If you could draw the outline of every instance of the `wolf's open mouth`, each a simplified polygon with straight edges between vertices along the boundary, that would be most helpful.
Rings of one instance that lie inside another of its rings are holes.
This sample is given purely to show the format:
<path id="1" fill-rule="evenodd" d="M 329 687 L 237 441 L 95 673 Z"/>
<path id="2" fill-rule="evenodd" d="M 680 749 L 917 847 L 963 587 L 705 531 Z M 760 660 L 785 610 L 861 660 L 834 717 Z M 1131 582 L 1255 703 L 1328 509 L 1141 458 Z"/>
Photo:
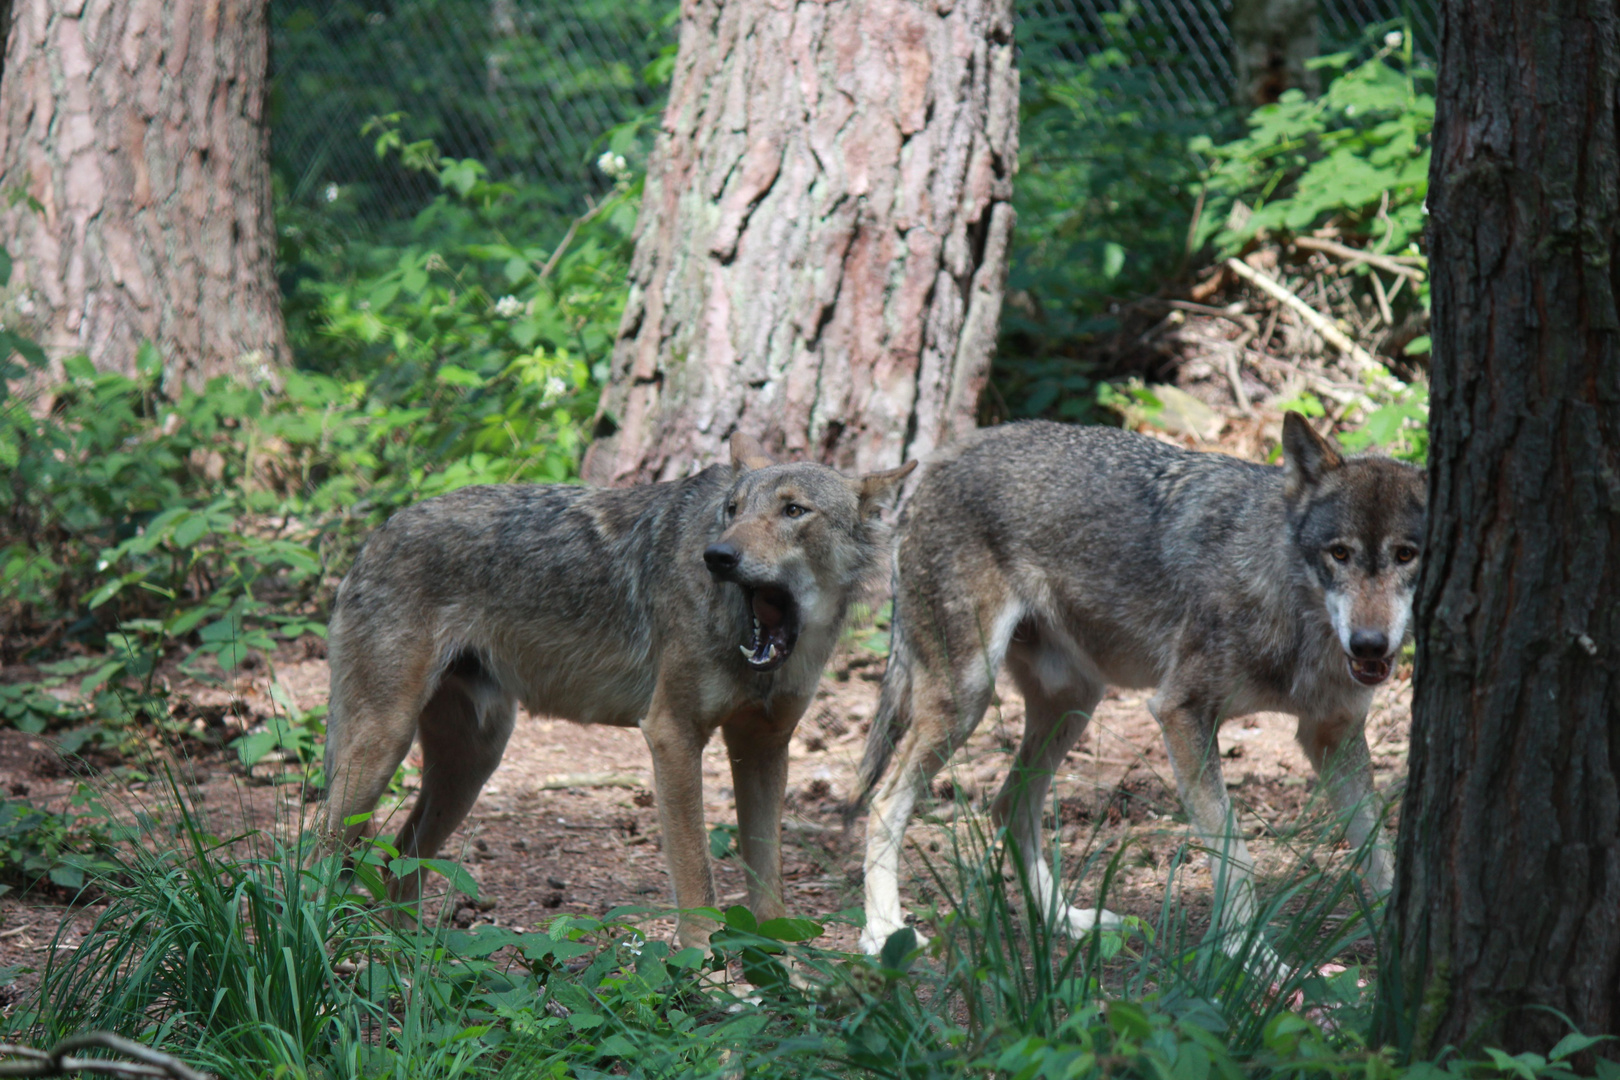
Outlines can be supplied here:
<path id="1" fill-rule="evenodd" d="M 792 652 L 799 632 L 797 606 L 791 595 L 783 589 L 768 586 L 754 587 L 743 586 L 744 596 L 751 614 L 752 624 L 748 643 L 739 647 L 747 663 L 756 671 L 770 671 L 782 665 Z"/>
<path id="2" fill-rule="evenodd" d="M 1392 670 L 1392 665 L 1389 659 L 1367 659 L 1347 658 L 1351 677 L 1365 686 L 1376 686 L 1388 679 Z"/>

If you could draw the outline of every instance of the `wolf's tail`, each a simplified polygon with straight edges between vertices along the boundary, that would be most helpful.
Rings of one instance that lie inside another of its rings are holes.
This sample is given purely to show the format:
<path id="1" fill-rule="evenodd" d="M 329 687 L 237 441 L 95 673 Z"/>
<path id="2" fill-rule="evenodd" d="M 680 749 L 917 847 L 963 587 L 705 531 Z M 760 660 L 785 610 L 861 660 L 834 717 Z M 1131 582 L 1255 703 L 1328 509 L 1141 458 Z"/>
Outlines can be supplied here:
<path id="1" fill-rule="evenodd" d="M 889 764 L 896 746 L 912 722 L 912 652 L 900 614 L 897 599 L 892 621 L 891 646 L 878 704 L 868 735 L 854 790 L 844 812 L 846 827 L 864 806 Z"/>

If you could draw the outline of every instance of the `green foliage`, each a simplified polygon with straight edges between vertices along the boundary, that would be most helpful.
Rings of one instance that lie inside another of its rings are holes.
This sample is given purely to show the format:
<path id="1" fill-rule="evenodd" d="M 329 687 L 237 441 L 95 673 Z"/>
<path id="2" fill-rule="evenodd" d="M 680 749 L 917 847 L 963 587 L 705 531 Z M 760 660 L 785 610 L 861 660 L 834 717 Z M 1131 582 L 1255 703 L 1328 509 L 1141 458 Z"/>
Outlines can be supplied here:
<path id="1" fill-rule="evenodd" d="M 543 188 L 491 180 L 483 162 L 445 157 L 431 140 L 406 141 L 397 112 L 369 121 L 378 157 L 396 158 L 413 174 L 428 178 L 440 192 L 408 223 L 363 243 L 333 235 L 321 218 L 293 212 L 281 228 L 283 277 L 296 283 L 288 294 L 289 334 L 302 367 L 348 377 L 371 376 L 402 400 L 424 380 L 449 367 L 444 379 L 489 381 L 523 354 L 569 355 L 602 378 L 623 303 L 633 228 L 640 195 L 641 126 L 623 124 L 605 136 L 604 158 L 616 174 L 614 186 L 577 216 L 559 214 Z M 588 384 L 575 378 L 566 389 L 576 393 Z"/>
<path id="2" fill-rule="evenodd" d="M 90 877 L 110 872 L 114 865 L 103 854 L 114 837 L 123 833 L 87 788 L 80 785 L 65 810 L 51 813 L 22 800 L 0 799 L 0 878 L 9 884 L 0 884 L 0 894 L 16 886 L 27 889 L 43 881 L 74 893 L 84 888 Z"/>
<path id="3" fill-rule="evenodd" d="M 1390 41 L 1361 63 L 1349 52 L 1318 58 L 1313 65 L 1332 77 L 1321 97 L 1311 100 L 1295 89 L 1249 115 L 1247 135 L 1221 144 L 1207 137 L 1193 140 L 1190 148 L 1207 159 L 1204 210 L 1194 237 L 1199 245 L 1210 241 L 1224 256 L 1264 233 L 1301 233 L 1329 223 L 1385 252 L 1413 251 L 1421 238 L 1429 165 L 1429 138 L 1434 119 L 1433 72 L 1414 63 L 1409 34 L 1393 30 Z"/>
<path id="4" fill-rule="evenodd" d="M 1077 344 L 1114 326 L 1106 307 L 1113 298 L 1153 291 L 1183 261 L 1198 179 L 1195 160 L 1186 151 L 1188 140 L 1215 121 L 1208 115 L 1175 116 L 1151 105 L 1151 67 L 1139 58 L 1164 55 L 1165 45 L 1132 28 L 1131 6 L 1104 16 L 1106 45 L 1082 64 L 1059 59 L 1057 30 L 1036 16 L 1020 23 L 1022 66 L 1039 74 L 1024 80 L 1020 113 L 1020 160 L 1013 198 L 1017 218 L 995 382 L 1013 416 L 1051 415 L 1068 419 L 1088 419 L 1098 373 L 1073 358 Z"/>
<path id="5" fill-rule="evenodd" d="M 439 190 L 429 177 L 401 168 L 380 167 L 354 133 L 360 119 L 396 111 L 407 111 L 421 137 L 433 139 L 453 158 L 480 158 L 498 175 L 528 186 L 561 214 L 595 189 L 586 166 L 598 151 L 601 131 L 659 105 L 673 47 L 675 5 L 665 0 L 557 0 L 544 4 L 492 4 L 487 0 L 399 0 L 389 5 L 273 0 L 269 12 L 277 70 L 271 84 L 274 165 L 289 203 L 348 224 L 408 219 Z"/>
<path id="6" fill-rule="evenodd" d="M 823 921 L 789 917 L 761 923 L 744 907 L 700 912 L 717 923 L 712 956 L 645 939 L 634 920 L 660 912 L 624 907 L 599 918 L 563 915 L 541 930 L 440 928 L 431 895 L 421 927 L 389 910 L 382 873 L 431 869 L 471 896 L 477 887 L 463 866 L 449 860 L 405 860 L 382 842 L 359 851 L 351 868 L 265 834 L 222 838 L 171 776 L 165 803 L 139 813 L 140 828 L 111 834 L 84 877 L 107 901 L 75 949 L 49 949 L 40 982 L 3 1023 L 7 1041 L 50 1042 L 73 1031 L 99 1027 L 160 1047 L 222 1076 L 345 1077 L 894 1077 L 1127 1077 L 1142 1080 L 1283 1080 L 1571 1080 L 1570 1059 L 1598 1041 L 1575 1033 L 1545 1055 L 1499 1053 L 1402 1066 L 1390 1050 L 1365 1046 L 1370 969 L 1318 972 L 1325 960 L 1368 943 L 1369 912 L 1346 873 L 1316 868 L 1302 849 L 1299 873 L 1263 901 L 1260 921 L 1229 939 L 1194 931 L 1171 890 L 1156 921 L 1066 941 L 1028 916 L 1046 901 L 1000 838 L 972 831 L 931 869 L 942 900 L 927 949 L 909 927 L 893 935 L 874 959 L 825 948 Z M 1105 901 L 1124 851 L 1083 867 Z M 1256 946 L 1266 926 L 1296 970 L 1280 977 Z M 728 969 L 745 974 L 743 997 L 724 988 Z"/>

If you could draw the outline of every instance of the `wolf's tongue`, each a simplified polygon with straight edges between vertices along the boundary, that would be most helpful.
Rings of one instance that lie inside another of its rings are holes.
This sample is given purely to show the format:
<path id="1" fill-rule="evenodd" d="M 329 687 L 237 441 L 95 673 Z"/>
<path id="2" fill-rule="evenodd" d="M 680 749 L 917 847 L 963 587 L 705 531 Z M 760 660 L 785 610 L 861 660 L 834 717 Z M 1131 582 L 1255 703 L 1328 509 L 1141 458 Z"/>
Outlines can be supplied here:
<path id="1" fill-rule="evenodd" d="M 1353 658 L 1348 661 L 1351 675 L 1359 683 L 1369 686 L 1379 685 L 1389 677 L 1392 666 L 1389 660 L 1385 659 L 1370 660 Z"/>
<path id="2" fill-rule="evenodd" d="M 752 600 L 752 610 L 755 620 L 768 634 L 780 628 L 785 620 L 786 614 L 785 610 L 771 601 L 763 591 L 755 591 Z"/>

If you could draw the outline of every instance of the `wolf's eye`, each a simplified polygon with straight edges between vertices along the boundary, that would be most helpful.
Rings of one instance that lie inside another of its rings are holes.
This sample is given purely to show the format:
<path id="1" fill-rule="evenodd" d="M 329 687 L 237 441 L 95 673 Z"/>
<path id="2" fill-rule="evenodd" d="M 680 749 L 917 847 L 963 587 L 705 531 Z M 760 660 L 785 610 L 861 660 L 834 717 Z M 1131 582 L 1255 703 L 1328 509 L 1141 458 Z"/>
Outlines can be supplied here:
<path id="1" fill-rule="evenodd" d="M 786 517 L 795 519 L 801 517 L 808 512 L 807 508 L 795 503 L 789 503 L 783 508 L 783 513 Z"/>
<path id="2" fill-rule="evenodd" d="M 1417 557 L 1418 553 L 1417 549 L 1409 546 L 1402 546 L 1395 549 L 1394 556 L 1397 562 L 1405 564 L 1411 562 Z"/>
<path id="3" fill-rule="evenodd" d="M 1351 552 L 1347 546 L 1342 544 L 1335 544 L 1328 549 L 1329 553 L 1333 559 L 1339 562 L 1346 562 L 1350 557 Z"/>
<path id="4" fill-rule="evenodd" d="M 725 509 L 728 517 L 734 517 L 737 510 L 737 503 L 735 501 L 728 503 Z"/>

